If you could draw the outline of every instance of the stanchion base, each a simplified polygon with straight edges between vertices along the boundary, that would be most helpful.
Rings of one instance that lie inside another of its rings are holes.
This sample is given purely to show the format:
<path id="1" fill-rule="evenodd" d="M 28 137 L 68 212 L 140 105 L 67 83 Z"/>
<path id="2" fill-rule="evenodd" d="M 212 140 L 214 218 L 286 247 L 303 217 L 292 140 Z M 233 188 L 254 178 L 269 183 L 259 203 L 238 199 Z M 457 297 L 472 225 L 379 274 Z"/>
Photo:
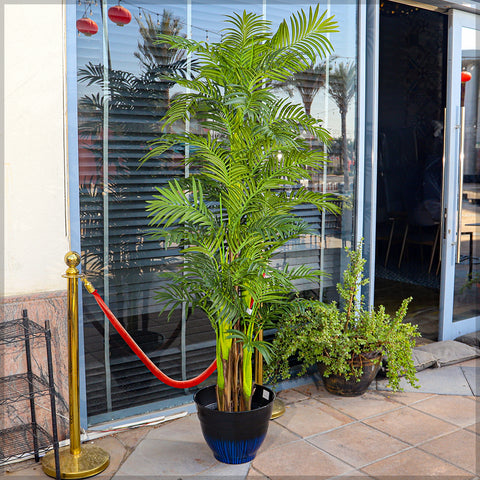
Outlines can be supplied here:
<path id="1" fill-rule="evenodd" d="M 103 471 L 108 467 L 110 459 L 109 454 L 102 449 L 93 445 L 86 444 L 81 446 L 81 451 L 79 455 L 71 455 L 69 446 L 63 447 L 59 450 L 60 464 L 61 479 L 74 479 L 87 478 L 95 475 Z M 42 458 L 42 468 L 45 474 L 51 477 L 56 477 L 54 450 L 51 451 Z"/>
<path id="2" fill-rule="evenodd" d="M 276 398 L 274 401 L 271 419 L 273 419 L 277 418 L 281 416 L 285 413 L 285 405 L 281 399 Z"/>

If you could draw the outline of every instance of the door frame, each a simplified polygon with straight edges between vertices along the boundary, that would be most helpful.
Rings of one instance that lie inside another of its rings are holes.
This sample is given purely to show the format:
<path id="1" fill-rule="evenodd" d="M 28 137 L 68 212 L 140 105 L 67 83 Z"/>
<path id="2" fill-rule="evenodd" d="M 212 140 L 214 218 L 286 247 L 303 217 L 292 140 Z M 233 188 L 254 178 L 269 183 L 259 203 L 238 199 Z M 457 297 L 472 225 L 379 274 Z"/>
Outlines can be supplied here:
<path id="1" fill-rule="evenodd" d="M 453 339 L 460 335 L 476 331 L 480 322 L 479 316 L 459 321 L 453 322 L 454 296 L 457 237 L 457 205 L 459 190 L 460 114 L 461 116 L 460 100 L 461 83 L 460 79 L 461 65 L 462 27 L 478 29 L 480 24 L 480 15 L 453 9 L 449 11 L 448 42 L 447 93 L 445 123 L 444 186 L 443 221 L 440 302 L 439 331 L 438 340 L 448 340 Z"/>

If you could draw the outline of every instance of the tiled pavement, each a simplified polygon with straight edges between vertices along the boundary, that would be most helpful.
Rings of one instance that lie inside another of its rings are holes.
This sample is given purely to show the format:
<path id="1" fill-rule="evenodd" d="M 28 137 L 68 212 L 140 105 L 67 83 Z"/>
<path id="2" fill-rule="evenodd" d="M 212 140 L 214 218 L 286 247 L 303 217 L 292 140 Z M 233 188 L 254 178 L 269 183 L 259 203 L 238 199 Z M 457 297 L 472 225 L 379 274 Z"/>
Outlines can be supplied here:
<path id="1" fill-rule="evenodd" d="M 478 395 L 478 372 L 476 360 L 457 365 L 420 372 L 419 377 L 422 387 L 419 391 L 389 392 L 381 381 L 361 397 L 343 397 L 333 396 L 314 383 L 306 384 L 280 392 L 279 396 L 286 405 L 286 414 L 271 422 L 267 437 L 256 458 L 249 464 L 230 466 L 217 462 L 204 442 L 196 415 L 192 414 L 157 427 L 143 427 L 129 430 L 96 440 L 95 443 L 110 453 L 112 462 L 105 472 L 95 478 L 119 480 L 196 480 L 219 479 L 239 480 L 342 479 L 366 478 L 387 479 L 480 479 L 480 429 Z M 6 473 L 5 477 L 29 478 L 46 477 L 39 466 L 31 462 L 25 462 Z"/>

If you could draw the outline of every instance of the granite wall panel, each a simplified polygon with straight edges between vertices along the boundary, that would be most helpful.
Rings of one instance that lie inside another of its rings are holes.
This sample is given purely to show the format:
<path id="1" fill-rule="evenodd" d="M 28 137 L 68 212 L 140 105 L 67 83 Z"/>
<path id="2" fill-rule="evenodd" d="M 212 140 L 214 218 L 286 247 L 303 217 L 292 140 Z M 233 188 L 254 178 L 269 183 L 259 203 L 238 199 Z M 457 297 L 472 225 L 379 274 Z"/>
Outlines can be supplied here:
<path id="1" fill-rule="evenodd" d="M 4 322 L 22 318 L 22 311 L 26 309 L 30 320 L 44 327 L 45 320 L 49 320 L 52 336 L 52 348 L 54 379 L 56 391 L 57 422 L 60 440 L 67 438 L 69 425 L 68 400 L 68 336 L 67 313 L 67 291 L 57 291 L 3 298 L 0 313 L 0 322 Z M 0 346 L 0 377 L 26 372 L 27 368 L 24 341 Z M 30 412 L 28 400 L 19 400 L 0 409 L 0 416 L 1 428 L 6 428 L 20 424 L 30 422 Z M 31 339 L 32 369 L 35 374 L 48 381 L 48 369 L 44 336 Z M 36 404 L 37 422 L 51 433 L 50 401 L 49 396 L 36 398 Z"/>

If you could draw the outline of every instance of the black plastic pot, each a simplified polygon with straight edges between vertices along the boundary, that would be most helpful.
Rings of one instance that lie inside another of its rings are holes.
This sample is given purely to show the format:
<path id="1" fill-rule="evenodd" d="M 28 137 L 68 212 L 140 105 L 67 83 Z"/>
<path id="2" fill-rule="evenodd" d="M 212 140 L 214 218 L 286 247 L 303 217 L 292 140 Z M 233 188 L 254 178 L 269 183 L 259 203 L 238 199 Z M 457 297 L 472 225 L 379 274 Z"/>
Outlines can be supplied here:
<path id="1" fill-rule="evenodd" d="M 359 396 L 364 394 L 376 376 L 382 363 L 378 360 L 383 356 L 379 354 L 374 355 L 365 356 L 360 357 L 355 356 L 353 360 L 353 365 L 357 368 L 363 367 L 363 373 L 358 380 L 354 375 L 347 379 L 342 375 L 336 375 L 332 374 L 326 378 L 323 374 L 325 367 L 323 364 L 319 363 L 318 368 L 325 387 L 327 391 L 333 394 L 343 396 Z"/>
<path id="2" fill-rule="evenodd" d="M 256 385 L 252 400 L 252 410 L 243 412 L 222 412 L 217 410 L 215 384 L 199 390 L 194 396 L 203 435 L 215 458 L 221 462 L 229 464 L 240 464 L 253 460 L 266 435 L 272 412 L 275 395 L 271 389 L 261 385 Z"/>

